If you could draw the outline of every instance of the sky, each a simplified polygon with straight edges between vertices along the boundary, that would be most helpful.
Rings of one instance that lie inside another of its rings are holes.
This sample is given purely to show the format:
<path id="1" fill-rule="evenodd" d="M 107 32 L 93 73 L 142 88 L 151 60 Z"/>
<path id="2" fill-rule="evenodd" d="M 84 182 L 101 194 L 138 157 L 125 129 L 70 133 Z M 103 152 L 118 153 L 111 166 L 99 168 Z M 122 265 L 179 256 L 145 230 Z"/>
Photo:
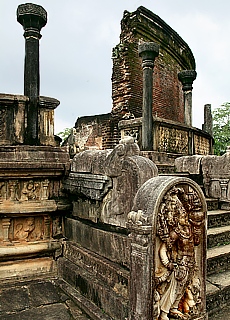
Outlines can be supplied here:
<path id="1" fill-rule="evenodd" d="M 140 6 L 144 6 L 159 16 L 177 32 L 189 46 L 193 53 L 196 61 L 197 78 L 194 82 L 193 89 L 193 126 L 201 128 L 203 121 L 203 106 L 210 103 L 213 109 L 230 100 L 230 60 L 229 56 L 230 48 L 230 0 L 195 0 L 191 1 L 179 0 L 57 0 L 38 0 L 34 3 L 41 5 L 48 13 L 48 23 L 41 31 L 42 37 L 40 41 L 40 94 L 60 100 L 60 104 L 55 111 L 55 133 L 74 126 L 76 119 L 81 116 L 108 113 L 112 108 L 112 87 L 111 83 L 112 69 L 112 48 L 119 43 L 120 25 L 124 10 L 134 11 Z M 16 20 L 16 12 L 18 5 L 26 2 L 15 0 L 0 0 L 0 93 L 23 94 L 24 60 L 24 45 L 23 28 Z"/>

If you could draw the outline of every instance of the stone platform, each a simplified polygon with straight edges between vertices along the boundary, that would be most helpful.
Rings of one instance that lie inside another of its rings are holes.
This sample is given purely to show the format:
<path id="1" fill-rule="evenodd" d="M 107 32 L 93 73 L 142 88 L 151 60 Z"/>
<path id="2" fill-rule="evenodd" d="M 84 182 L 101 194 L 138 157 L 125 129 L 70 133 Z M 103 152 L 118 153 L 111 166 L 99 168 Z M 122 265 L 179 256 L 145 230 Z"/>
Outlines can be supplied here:
<path id="1" fill-rule="evenodd" d="M 47 320 L 85 320 L 89 319 L 60 288 L 56 283 L 56 279 L 39 278 L 41 279 L 21 281 L 16 283 L 2 283 L 0 286 L 0 320 L 36 320 L 40 319 Z"/>

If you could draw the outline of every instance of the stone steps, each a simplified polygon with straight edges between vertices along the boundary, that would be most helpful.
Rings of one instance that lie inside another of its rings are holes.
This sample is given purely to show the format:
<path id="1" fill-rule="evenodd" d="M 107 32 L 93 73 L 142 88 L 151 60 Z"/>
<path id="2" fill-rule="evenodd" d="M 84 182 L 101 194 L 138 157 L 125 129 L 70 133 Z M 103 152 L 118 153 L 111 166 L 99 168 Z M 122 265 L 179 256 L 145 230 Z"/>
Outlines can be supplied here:
<path id="1" fill-rule="evenodd" d="M 211 210 L 213 211 L 208 211 L 208 228 L 212 228 L 225 226 L 230 225 L 230 213 L 229 211 L 221 210 Z"/>
<path id="2" fill-rule="evenodd" d="M 217 227 L 208 229 L 207 236 L 207 247 L 210 248 L 218 246 L 217 247 L 224 245 L 230 244 L 230 225 L 226 225 L 228 226 Z"/>
<path id="3" fill-rule="evenodd" d="M 208 276 L 207 279 L 207 284 L 206 288 L 207 292 L 206 307 L 208 312 L 209 318 L 214 320 L 215 319 L 215 314 L 218 314 L 220 310 L 228 305 L 229 305 L 230 289 L 230 270 L 220 273 L 216 273 Z M 209 316 L 214 316 L 212 317 Z"/>
<path id="4" fill-rule="evenodd" d="M 208 212 L 208 221 L 207 244 L 208 249 L 207 252 L 207 277 L 206 288 L 207 292 L 206 299 L 206 307 L 208 312 L 209 318 L 214 320 L 219 311 L 229 305 L 230 295 L 230 212 L 223 210 L 212 210 Z M 211 207 L 210 205 L 211 201 L 209 203 L 209 208 Z"/>
<path id="5" fill-rule="evenodd" d="M 223 245 L 221 246 L 208 249 L 207 256 L 207 273 L 208 275 L 215 274 L 219 272 L 223 272 L 230 269 L 230 244 L 226 245 Z"/>

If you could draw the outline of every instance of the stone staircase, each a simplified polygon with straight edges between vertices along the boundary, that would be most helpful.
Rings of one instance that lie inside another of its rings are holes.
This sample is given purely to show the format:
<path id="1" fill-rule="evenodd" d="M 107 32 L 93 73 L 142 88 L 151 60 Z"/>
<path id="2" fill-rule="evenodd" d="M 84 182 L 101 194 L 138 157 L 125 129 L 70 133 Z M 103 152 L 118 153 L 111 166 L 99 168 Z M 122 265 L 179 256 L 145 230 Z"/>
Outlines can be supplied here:
<path id="1" fill-rule="evenodd" d="M 208 247 L 207 256 L 207 309 L 210 319 L 215 319 L 215 315 L 223 308 L 224 308 L 229 304 L 230 300 L 230 211 L 220 210 L 217 209 L 213 210 L 208 210 L 208 230 L 207 249 Z M 208 205 L 208 208 L 215 208 L 215 205 L 210 205 L 211 201 L 207 201 Z"/>

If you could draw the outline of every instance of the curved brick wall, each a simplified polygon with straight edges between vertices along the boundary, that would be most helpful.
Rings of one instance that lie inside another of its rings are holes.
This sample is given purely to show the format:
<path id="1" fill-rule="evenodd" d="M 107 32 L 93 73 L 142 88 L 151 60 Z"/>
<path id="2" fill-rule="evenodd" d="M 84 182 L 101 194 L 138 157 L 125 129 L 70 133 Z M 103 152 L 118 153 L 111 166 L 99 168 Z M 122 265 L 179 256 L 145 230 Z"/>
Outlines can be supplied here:
<path id="1" fill-rule="evenodd" d="M 121 22 L 121 28 L 120 43 L 113 50 L 112 98 L 113 102 L 112 114 L 119 118 L 125 113 L 127 109 L 137 117 L 142 116 L 142 75 L 141 60 L 138 56 L 138 41 L 154 41 L 160 45 L 160 55 L 155 59 L 153 94 L 153 115 L 163 118 L 184 123 L 183 97 L 182 86 L 178 79 L 178 71 L 195 69 L 195 62 L 194 57 L 189 47 L 178 34 L 159 17 L 143 7 L 139 7 L 135 12 L 131 13 L 125 11 L 124 16 Z"/>

